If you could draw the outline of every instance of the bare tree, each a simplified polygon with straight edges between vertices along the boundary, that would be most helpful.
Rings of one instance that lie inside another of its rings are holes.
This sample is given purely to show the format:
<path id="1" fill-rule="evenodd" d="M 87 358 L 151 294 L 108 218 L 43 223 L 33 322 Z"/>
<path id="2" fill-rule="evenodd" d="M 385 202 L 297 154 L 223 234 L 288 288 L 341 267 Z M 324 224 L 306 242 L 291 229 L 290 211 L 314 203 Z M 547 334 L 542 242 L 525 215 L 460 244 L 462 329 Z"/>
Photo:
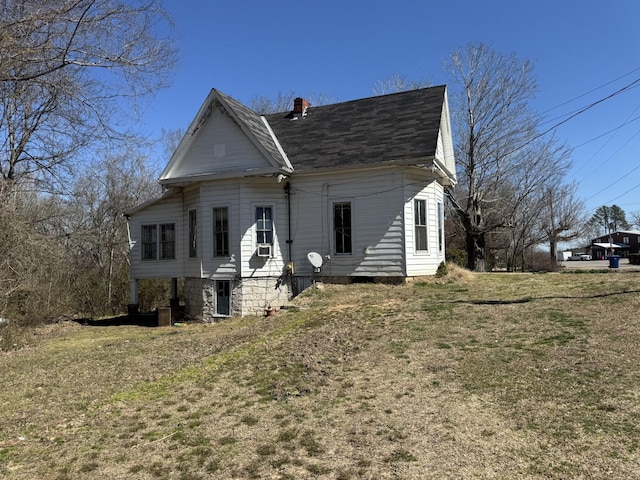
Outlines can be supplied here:
<path id="1" fill-rule="evenodd" d="M 63 274 L 68 263 L 58 245 L 43 227 L 41 223 L 57 216 L 56 205 L 52 203 L 50 198 L 44 198 L 32 191 L 17 192 L 0 184 L 0 272 L 0 316 L 23 321 L 36 322 L 45 316 L 56 315 L 62 311 L 61 307 L 69 298 Z"/>
<path id="2" fill-rule="evenodd" d="M 577 186 L 575 183 L 567 184 L 551 185 L 544 192 L 542 206 L 539 216 L 540 220 L 539 225 L 549 244 L 550 259 L 554 264 L 557 260 L 557 247 L 560 242 L 567 242 L 579 238 L 583 233 L 586 222 L 584 204 L 576 195 Z"/>
<path id="3" fill-rule="evenodd" d="M 289 111 L 292 109 L 294 98 L 296 97 L 295 93 L 290 91 L 286 93 L 280 92 L 273 98 L 265 95 L 257 95 L 251 98 L 248 105 L 252 110 L 262 115 Z"/>
<path id="4" fill-rule="evenodd" d="M 163 128 L 161 132 L 161 138 L 160 140 L 163 147 L 163 153 L 167 160 L 170 158 L 178 147 L 181 140 L 184 135 L 184 129 L 174 129 L 168 130 Z"/>
<path id="5" fill-rule="evenodd" d="M 254 111 L 262 115 L 284 112 L 290 112 L 293 108 L 294 100 L 298 95 L 291 91 L 286 93 L 280 92 L 273 98 L 263 95 L 255 96 L 249 101 L 248 106 Z M 337 98 L 331 95 L 321 93 L 317 94 L 311 93 L 304 98 L 313 106 L 319 106 L 338 102 Z"/>
<path id="6" fill-rule="evenodd" d="M 94 115 L 92 109 L 75 93 L 83 87 L 78 82 L 61 72 L 54 72 L 47 77 L 47 81 L 0 82 L 0 167 L 0 179 L 9 184 L 27 178 L 30 184 L 37 180 L 41 184 L 54 182 L 56 176 L 63 176 L 68 170 L 64 167 L 72 167 L 69 163 L 73 156 L 89 144 L 103 119 Z"/>
<path id="7" fill-rule="evenodd" d="M 13 318 L 39 320 L 70 311 L 105 312 L 126 286 L 126 242 L 124 208 L 141 200 L 140 187 L 149 183 L 141 159 L 129 150 L 121 156 L 110 153 L 122 145 L 132 145 L 137 136 L 131 130 L 143 101 L 159 88 L 166 86 L 177 59 L 170 18 L 161 7 L 161 0 L 0 0 L 0 206 L 0 314 L 7 312 Z"/>
<path id="8" fill-rule="evenodd" d="M 518 208 L 510 210 L 510 218 L 505 227 L 497 231 L 497 234 L 503 238 L 504 246 L 504 252 L 507 271 L 517 271 L 519 265 L 521 271 L 526 271 L 525 255 L 531 247 L 538 245 L 541 241 L 542 237 L 538 228 L 538 218 L 541 208 L 542 201 L 541 196 L 538 191 L 533 191 L 529 197 L 524 201 L 520 202 Z"/>
<path id="9" fill-rule="evenodd" d="M 176 61 L 176 52 L 169 37 L 171 24 L 168 15 L 161 9 L 159 0 L 54 0 L 48 1 L 19 0 L 3 2 L 0 11 L 0 180 L 9 185 L 27 179 L 50 191 L 65 181 L 73 158 L 77 158 L 86 147 L 106 138 L 122 137 L 127 128 L 120 119 L 135 117 L 138 100 L 166 85 Z"/>
<path id="10" fill-rule="evenodd" d="M 123 310 L 128 300 L 129 289 L 128 276 L 129 249 L 125 213 L 134 206 L 159 194 L 160 187 L 154 180 L 158 174 L 149 170 L 144 157 L 131 149 L 118 153 L 103 152 L 100 160 L 78 172 L 66 196 L 41 194 L 34 189 L 28 190 L 24 181 L 20 189 L 0 188 L 0 201 L 3 207 L 0 211 L 0 316 L 7 316 L 22 324 L 73 313 L 88 315 L 112 314 Z"/>
<path id="11" fill-rule="evenodd" d="M 458 51 L 453 52 L 447 67 L 453 78 L 452 93 L 452 116 L 456 132 L 456 155 L 459 183 L 455 191 L 447 192 L 466 235 L 467 267 L 478 272 L 486 269 L 486 243 L 488 234 L 509 226 L 519 209 L 542 188 L 561 179 L 569 166 L 568 151 L 553 139 L 545 140 L 538 135 L 536 128 L 538 120 L 528 104 L 536 89 L 532 64 L 526 60 L 519 60 L 514 54 L 503 55 L 480 43 L 473 43 Z"/>
<path id="12" fill-rule="evenodd" d="M 429 86 L 429 82 L 421 80 L 410 80 L 404 75 L 396 73 L 385 79 L 376 81 L 372 89 L 373 96 L 379 96 L 394 93 L 422 88 Z"/>
<path id="13" fill-rule="evenodd" d="M 90 314 L 116 313 L 124 308 L 128 300 L 128 281 L 129 247 L 125 213 L 136 205 L 160 194 L 160 186 L 154 181 L 158 172 L 151 172 L 146 165 L 146 158 L 134 151 L 127 150 L 121 153 L 105 155 L 102 160 L 94 164 L 91 171 L 77 178 L 72 194 L 64 203 L 65 210 L 57 229 L 58 236 L 66 235 L 68 252 L 78 273 L 72 280 L 76 286 L 76 308 Z"/>
<path id="14" fill-rule="evenodd" d="M 135 88 L 135 95 L 140 94 L 142 90 L 155 90 L 164 80 L 175 59 L 175 52 L 171 38 L 157 36 L 164 30 L 168 35 L 171 23 L 159 0 L 6 0 L 1 3 L 0 30 L 0 82 L 29 81 L 44 77 L 56 71 L 72 70 L 77 74 L 78 70 L 98 69 L 108 76 L 127 76 L 130 88 Z"/>

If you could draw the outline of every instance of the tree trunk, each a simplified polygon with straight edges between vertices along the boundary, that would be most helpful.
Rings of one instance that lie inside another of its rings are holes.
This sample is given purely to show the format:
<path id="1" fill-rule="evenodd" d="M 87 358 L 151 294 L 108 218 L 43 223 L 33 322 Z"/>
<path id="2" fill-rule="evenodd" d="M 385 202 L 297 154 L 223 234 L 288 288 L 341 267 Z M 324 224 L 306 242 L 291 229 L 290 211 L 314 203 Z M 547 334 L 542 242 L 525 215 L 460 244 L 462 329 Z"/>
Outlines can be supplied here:
<path id="1" fill-rule="evenodd" d="M 106 308 L 113 310 L 112 292 L 113 276 L 114 252 L 115 249 L 113 243 L 110 246 L 110 253 L 108 273 L 108 282 L 107 297 L 107 301 Z"/>
<path id="2" fill-rule="evenodd" d="M 551 239 L 550 240 L 550 258 L 553 260 L 557 259 L 557 243 L 555 240 Z"/>
<path id="3" fill-rule="evenodd" d="M 485 252 L 485 241 L 484 234 L 467 228 L 466 238 L 467 256 L 467 269 L 478 272 L 482 272 L 486 271 Z"/>

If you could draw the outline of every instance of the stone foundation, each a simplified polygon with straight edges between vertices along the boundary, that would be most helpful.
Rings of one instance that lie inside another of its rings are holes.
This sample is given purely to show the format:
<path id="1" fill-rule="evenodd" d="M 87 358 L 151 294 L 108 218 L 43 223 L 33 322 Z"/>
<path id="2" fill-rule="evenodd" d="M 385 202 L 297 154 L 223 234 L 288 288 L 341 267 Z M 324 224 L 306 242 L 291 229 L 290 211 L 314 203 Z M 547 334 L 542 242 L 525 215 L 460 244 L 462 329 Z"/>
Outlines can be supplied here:
<path id="1" fill-rule="evenodd" d="M 272 277 L 229 280 L 231 284 L 231 295 L 230 316 L 264 315 L 267 307 L 279 308 L 287 304 L 292 297 L 291 283 L 288 278 Z M 222 320 L 225 316 L 216 314 L 216 285 L 214 279 L 185 278 L 184 284 L 185 312 L 188 317 L 208 322 L 214 322 Z"/>
<path id="2" fill-rule="evenodd" d="M 204 279 L 196 278 L 185 278 L 183 288 L 183 293 L 185 300 L 185 313 L 188 318 L 202 319 L 204 300 L 203 287 Z"/>

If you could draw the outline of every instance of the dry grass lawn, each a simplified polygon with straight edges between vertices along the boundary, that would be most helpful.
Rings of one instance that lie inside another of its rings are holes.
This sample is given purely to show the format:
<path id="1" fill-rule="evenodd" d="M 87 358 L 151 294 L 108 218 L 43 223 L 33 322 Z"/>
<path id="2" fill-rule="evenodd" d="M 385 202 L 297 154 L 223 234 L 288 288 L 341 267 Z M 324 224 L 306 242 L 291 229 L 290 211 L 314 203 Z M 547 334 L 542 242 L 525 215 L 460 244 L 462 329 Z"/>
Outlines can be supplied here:
<path id="1" fill-rule="evenodd" d="M 297 307 L 270 317 L 233 319 L 216 325 L 189 324 L 181 327 L 90 327 L 68 322 L 34 329 L 27 347 L 0 354 L 0 477 L 10 479 L 425 479 L 551 479 L 639 478 L 640 472 L 640 273 L 453 275 L 445 280 L 428 279 L 398 286 L 370 284 L 330 286 L 307 291 L 295 301 Z"/>

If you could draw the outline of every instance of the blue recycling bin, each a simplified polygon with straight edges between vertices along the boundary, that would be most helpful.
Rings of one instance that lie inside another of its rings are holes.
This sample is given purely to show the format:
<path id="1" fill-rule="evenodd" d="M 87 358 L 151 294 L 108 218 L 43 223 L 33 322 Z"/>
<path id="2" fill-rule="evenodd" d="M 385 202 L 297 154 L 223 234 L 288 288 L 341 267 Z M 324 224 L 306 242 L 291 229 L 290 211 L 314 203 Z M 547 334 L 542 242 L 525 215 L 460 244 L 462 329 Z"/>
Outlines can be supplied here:
<path id="1" fill-rule="evenodd" d="M 608 257 L 609 261 L 609 268 L 619 268 L 619 262 L 620 256 L 618 255 L 611 255 Z"/>

